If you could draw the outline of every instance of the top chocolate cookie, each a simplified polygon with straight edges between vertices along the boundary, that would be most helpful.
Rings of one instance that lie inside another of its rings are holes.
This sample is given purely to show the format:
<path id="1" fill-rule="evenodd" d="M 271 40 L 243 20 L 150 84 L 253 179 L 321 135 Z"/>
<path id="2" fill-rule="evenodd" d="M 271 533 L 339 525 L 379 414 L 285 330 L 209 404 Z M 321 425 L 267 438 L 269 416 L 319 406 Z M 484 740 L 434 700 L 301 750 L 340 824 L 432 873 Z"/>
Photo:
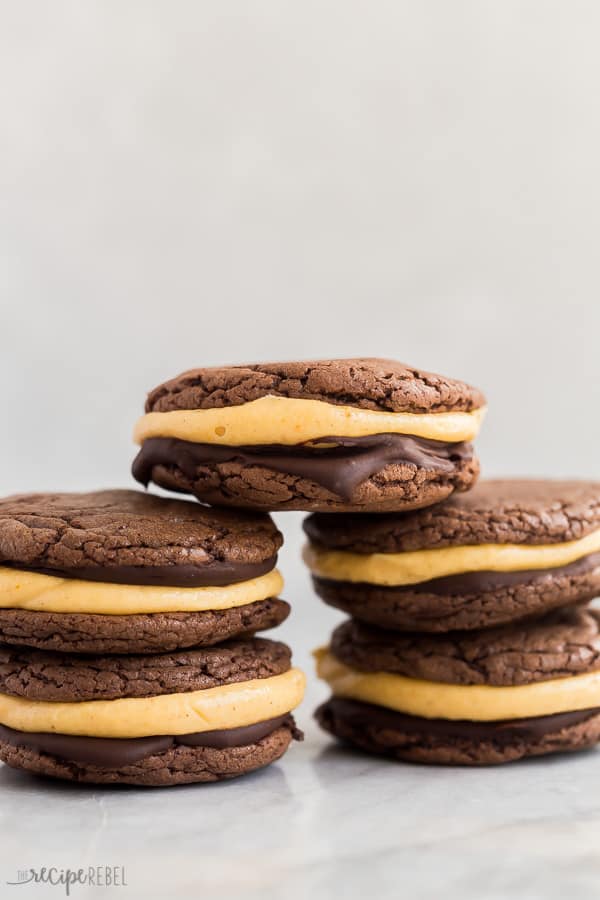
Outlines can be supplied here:
<path id="1" fill-rule="evenodd" d="M 223 585 L 264 574 L 274 567 L 282 536 L 267 515 L 209 509 L 187 501 L 163 499 L 136 491 L 107 490 L 93 493 L 69 493 L 17 495 L 0 500 L 0 564 L 45 571 L 80 578 L 134 584 L 157 583 L 173 585 Z"/>
<path id="2" fill-rule="evenodd" d="M 432 635 L 418 633 L 400 634 L 348 620 L 334 630 L 331 641 L 331 651 L 347 665 L 366 672 L 393 672 L 412 678 L 436 682 L 467 685 L 517 686 L 596 671 L 600 668 L 600 611 L 577 607 L 558 609 L 525 625 L 506 625 L 479 631 Z"/>
<path id="3" fill-rule="evenodd" d="M 142 445 L 133 467 L 134 476 L 145 485 L 151 480 L 167 488 L 191 493 L 211 504 L 242 506 L 268 510 L 389 511 L 421 508 L 445 498 L 455 490 L 468 490 L 479 472 L 470 442 L 478 431 L 485 401 L 481 393 L 463 382 L 421 371 L 395 361 L 361 358 L 193 369 L 157 387 L 148 396 L 145 415 L 136 426 L 136 440 Z"/>
<path id="4" fill-rule="evenodd" d="M 153 389 L 148 396 L 145 409 L 148 413 L 187 409 L 205 409 L 236 406 L 268 396 L 324 401 L 331 404 L 355 406 L 359 408 L 393 412 L 428 413 L 475 410 L 486 404 L 480 391 L 463 382 L 417 369 L 393 360 L 373 358 L 347 359 L 270 363 L 195 369 L 187 371 Z"/>
<path id="5" fill-rule="evenodd" d="M 305 531 L 312 540 L 328 548 L 363 553 L 391 553 L 474 544 L 551 544 L 576 540 L 600 528 L 600 482 L 513 479 L 480 481 L 469 493 L 455 496 L 442 504 L 406 515 L 329 517 L 316 515 L 309 517 L 304 524 Z"/>

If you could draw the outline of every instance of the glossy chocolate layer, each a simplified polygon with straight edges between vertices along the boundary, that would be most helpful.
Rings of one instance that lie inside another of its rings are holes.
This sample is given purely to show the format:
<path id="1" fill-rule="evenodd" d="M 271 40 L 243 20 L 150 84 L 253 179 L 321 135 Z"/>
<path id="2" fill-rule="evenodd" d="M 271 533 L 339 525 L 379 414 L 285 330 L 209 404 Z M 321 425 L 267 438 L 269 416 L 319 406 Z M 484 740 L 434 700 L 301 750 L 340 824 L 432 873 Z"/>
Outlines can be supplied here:
<path id="1" fill-rule="evenodd" d="M 144 442 L 132 466 L 134 479 L 147 486 L 151 479 L 154 466 L 176 466 L 193 482 L 196 477 L 198 467 L 229 462 L 260 466 L 311 480 L 347 501 L 351 499 L 356 488 L 390 464 L 407 464 L 445 474 L 455 471 L 457 463 L 471 459 L 473 454 L 472 445 L 466 442 L 451 443 L 397 434 L 381 434 L 355 438 L 333 436 L 295 446 L 265 445 L 242 447 L 197 443 L 171 438 L 150 438 Z"/>
<path id="2" fill-rule="evenodd" d="M 277 560 L 275 556 L 261 563 L 233 563 L 224 561 L 207 565 L 137 566 L 104 566 L 63 569 L 31 568 L 30 571 L 53 576 L 107 583 L 145 586 L 178 587 L 195 587 L 224 586 L 252 579 L 268 573 L 275 567 Z M 12 567 L 27 571 L 27 567 L 16 565 Z"/>
<path id="3" fill-rule="evenodd" d="M 481 571 L 456 574 L 413 584 L 394 586 L 377 586 L 378 590 L 394 593 L 420 593 L 438 595 L 459 595 L 478 594 L 501 589 L 514 585 L 534 582 L 549 578 L 584 575 L 600 567 L 600 553 L 594 553 L 567 565 L 553 568 L 525 570 L 510 572 Z M 313 576 L 316 583 L 327 582 L 342 589 L 345 582 Z M 364 586 L 367 591 L 372 585 L 365 583 Z M 352 586 L 355 590 L 359 585 L 353 582 Z"/>
<path id="4" fill-rule="evenodd" d="M 371 704 L 336 697 L 332 697 L 317 710 L 317 718 L 333 717 L 341 720 L 358 729 L 372 727 L 397 731 L 401 733 L 452 739 L 464 739 L 484 742 L 509 743 L 515 740 L 536 741 L 549 734 L 585 721 L 590 717 L 600 714 L 600 708 L 595 708 L 546 716 L 490 722 L 482 722 L 458 720 L 430 719 L 408 715 Z"/>
<path id="5" fill-rule="evenodd" d="M 295 728 L 294 721 L 290 714 L 247 726 L 231 729 L 172 736 L 155 736 L 127 739 L 103 738 L 45 733 L 32 733 L 19 731 L 0 725 L 0 739 L 14 746 L 27 748 L 39 753 L 44 753 L 67 760 L 110 768 L 118 768 L 135 763 L 149 756 L 162 753 L 178 745 L 224 749 L 254 744 L 283 725 L 288 725 L 293 731 L 295 736 L 299 735 Z"/>

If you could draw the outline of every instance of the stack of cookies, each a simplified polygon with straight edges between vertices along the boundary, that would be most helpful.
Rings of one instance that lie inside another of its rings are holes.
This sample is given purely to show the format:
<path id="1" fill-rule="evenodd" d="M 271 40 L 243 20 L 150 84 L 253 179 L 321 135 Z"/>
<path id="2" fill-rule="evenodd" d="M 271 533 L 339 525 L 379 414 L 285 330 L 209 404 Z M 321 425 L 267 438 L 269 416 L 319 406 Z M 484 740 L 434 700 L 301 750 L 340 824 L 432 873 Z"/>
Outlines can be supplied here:
<path id="1" fill-rule="evenodd" d="M 291 666 L 289 647 L 254 635 L 281 622 L 288 614 L 275 564 L 282 538 L 267 512 L 290 510 L 308 511 L 306 560 L 319 596 L 349 616 L 317 654 L 319 675 L 331 686 L 332 696 L 316 713 L 321 726 L 337 737 L 369 751 L 423 762 L 479 764 L 590 746 L 600 738 L 600 618 L 587 604 L 600 589 L 600 485 L 586 482 L 478 481 L 479 465 L 472 446 L 486 409 L 483 394 L 465 383 L 383 359 L 348 359 L 194 369 L 152 389 L 134 433 L 140 448 L 132 468 L 136 481 L 195 496 L 201 503 L 164 499 L 133 491 L 19 496 L 0 502 L 0 758 L 14 766 L 79 781 L 162 785 L 230 778 L 277 760 L 298 734 L 291 713 L 302 699 L 304 676 Z"/>
<path id="2" fill-rule="evenodd" d="M 472 445 L 486 408 L 482 393 L 466 384 L 386 360 L 357 359 L 193 370 L 152 390 L 136 432 L 141 448 L 133 468 L 139 481 L 193 494 L 203 502 L 267 510 L 305 510 L 313 513 L 304 524 L 310 541 L 305 556 L 320 597 L 352 617 L 336 629 L 329 646 L 318 652 L 318 672 L 330 684 L 333 696 L 317 712 L 318 721 L 329 732 L 367 750 L 411 760 L 452 763 L 488 763 L 591 745 L 600 736 L 600 680 L 596 613 L 580 605 L 595 596 L 600 584 L 600 485 L 525 481 L 476 483 L 479 467 Z"/>
<path id="3" fill-rule="evenodd" d="M 279 758 L 298 734 L 291 712 L 303 698 L 304 676 L 291 666 L 290 649 L 282 643 L 253 636 L 258 631 L 276 626 L 288 616 L 289 606 L 277 597 L 283 581 L 275 566 L 282 537 L 267 514 L 208 509 L 195 503 L 154 497 L 135 491 L 107 491 L 85 494 L 38 494 L 17 496 L 0 501 L 0 759 L 17 768 L 81 782 L 168 785 L 226 779 L 257 769 Z"/>
<path id="4" fill-rule="evenodd" d="M 317 652 L 319 674 L 331 686 L 333 697 L 318 710 L 317 719 L 327 731 L 362 748 L 408 760 L 437 763 L 486 764 L 590 746 L 600 739 L 600 617 L 586 605 L 600 590 L 600 485 L 580 482 L 483 481 L 469 492 L 427 509 L 397 515 L 328 517 L 315 514 L 304 523 L 310 542 L 306 555 L 319 596 L 353 617 L 335 630 L 329 647 Z"/>

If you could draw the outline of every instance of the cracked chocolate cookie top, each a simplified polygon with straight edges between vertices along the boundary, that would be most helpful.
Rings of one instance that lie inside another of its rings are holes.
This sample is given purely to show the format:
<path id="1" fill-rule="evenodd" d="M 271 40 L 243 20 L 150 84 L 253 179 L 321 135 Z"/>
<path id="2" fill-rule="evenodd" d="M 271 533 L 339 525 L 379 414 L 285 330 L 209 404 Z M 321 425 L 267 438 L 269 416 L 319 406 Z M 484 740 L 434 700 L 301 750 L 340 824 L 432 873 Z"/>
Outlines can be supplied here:
<path id="1" fill-rule="evenodd" d="M 349 620 L 338 627 L 332 635 L 331 648 L 335 656 L 349 666 L 367 672 L 385 671 L 430 681 L 464 685 L 514 686 L 577 675 L 600 669 L 600 611 L 580 608 L 563 608 L 531 623 L 511 625 L 477 631 L 432 635 L 395 633 Z"/>
<path id="2" fill-rule="evenodd" d="M 67 702 L 93 700 L 109 700 L 124 697 L 144 697 L 209 689 L 228 684 L 275 676 L 288 671 L 291 663 L 291 650 L 283 643 L 260 638 L 230 641 L 213 647 L 150 655 L 102 656 L 75 655 L 18 648 L 0 647 L 0 692 L 35 700 Z"/>
<path id="3" fill-rule="evenodd" d="M 18 495 L 0 500 L 0 563 L 37 569 L 63 571 L 136 567 L 179 567 L 214 568 L 222 564 L 232 566 L 258 565 L 274 559 L 282 543 L 282 536 L 267 514 L 206 508 L 194 502 L 166 499 L 135 491 L 108 490 L 91 493 L 54 493 Z"/>
<path id="4" fill-rule="evenodd" d="M 304 529 L 311 540 L 327 548 L 360 553 L 392 553 L 462 545 L 493 544 L 551 544 L 576 540 L 600 528 L 600 483 L 580 481 L 524 480 L 483 480 L 467 493 L 455 494 L 445 502 L 414 512 L 378 515 L 333 515 L 313 514 L 304 521 Z"/>
<path id="5" fill-rule="evenodd" d="M 456 411 L 470 411 L 484 405 L 485 400 L 480 391 L 461 381 L 422 371 L 393 360 L 369 358 L 255 364 L 192 369 L 160 385 L 150 392 L 146 404 L 146 412 L 155 412 L 235 406 L 267 396 L 319 400 L 333 404 L 354 406 L 366 409 L 394 412 L 433 413 Z"/>

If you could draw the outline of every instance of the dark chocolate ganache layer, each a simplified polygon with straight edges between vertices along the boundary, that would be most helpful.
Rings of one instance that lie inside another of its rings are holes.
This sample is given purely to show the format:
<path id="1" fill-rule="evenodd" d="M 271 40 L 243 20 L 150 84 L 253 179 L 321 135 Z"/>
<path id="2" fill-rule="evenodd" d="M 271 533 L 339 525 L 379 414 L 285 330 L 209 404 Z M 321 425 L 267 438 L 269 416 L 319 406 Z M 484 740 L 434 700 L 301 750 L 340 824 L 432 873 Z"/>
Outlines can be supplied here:
<path id="1" fill-rule="evenodd" d="M 430 719 L 409 715 L 375 705 L 342 698 L 333 697 L 318 709 L 316 715 L 319 720 L 338 719 L 357 729 L 373 727 L 392 730 L 407 734 L 415 734 L 452 739 L 464 739 L 483 742 L 510 743 L 516 740 L 534 742 L 549 734 L 580 723 L 600 713 L 600 708 L 595 708 L 544 716 L 508 720 L 483 722 L 460 720 Z"/>
<path id="2" fill-rule="evenodd" d="M 302 735 L 296 727 L 292 716 L 288 714 L 247 726 L 228 729 L 173 736 L 155 736 L 125 739 L 65 735 L 52 733 L 34 733 L 19 731 L 0 725 L 0 740 L 17 747 L 23 747 L 67 760 L 110 768 L 119 768 L 133 764 L 147 757 L 165 752 L 175 746 L 202 747 L 221 749 L 244 746 L 256 743 L 282 726 L 289 727 L 295 739 L 302 739 Z"/>
<path id="3" fill-rule="evenodd" d="M 260 466 L 311 480 L 348 501 L 358 486 L 390 464 L 407 464 L 445 474 L 453 473 L 458 464 L 470 460 L 473 455 L 472 445 L 467 442 L 444 442 L 400 434 L 379 434 L 355 438 L 329 436 L 313 441 L 291 446 L 276 445 L 232 446 L 191 442 L 173 438 L 149 438 L 143 444 L 132 466 L 132 472 L 135 479 L 146 486 L 152 479 L 152 471 L 155 466 L 176 467 L 190 480 L 195 480 L 198 467 L 229 462 Z"/>
<path id="4" fill-rule="evenodd" d="M 193 587 L 224 586 L 253 579 L 270 572 L 276 565 L 277 555 L 260 563 L 250 563 L 222 561 L 205 565 L 122 566 L 103 566 L 51 569 L 15 565 L 11 567 L 24 571 L 27 570 L 58 577 L 86 580 L 107 583 L 146 586 L 175 587 Z"/>

